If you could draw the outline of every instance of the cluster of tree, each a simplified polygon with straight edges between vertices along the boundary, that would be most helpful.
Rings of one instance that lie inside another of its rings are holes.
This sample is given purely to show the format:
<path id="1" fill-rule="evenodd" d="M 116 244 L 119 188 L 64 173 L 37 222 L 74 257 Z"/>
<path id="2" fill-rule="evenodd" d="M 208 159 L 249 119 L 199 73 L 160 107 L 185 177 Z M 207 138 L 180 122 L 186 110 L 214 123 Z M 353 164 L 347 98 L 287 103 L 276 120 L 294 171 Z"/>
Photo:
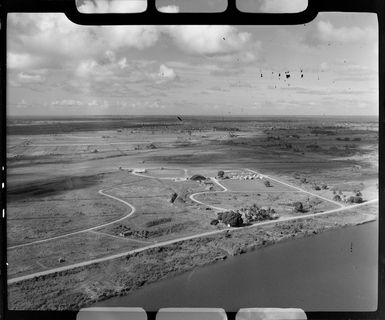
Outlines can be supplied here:
<path id="1" fill-rule="evenodd" d="M 280 140 L 280 136 L 273 136 L 269 135 L 267 138 L 267 141 L 276 141 Z"/>
<path id="2" fill-rule="evenodd" d="M 279 216 L 273 208 L 260 208 L 255 204 L 251 206 L 240 209 L 236 211 L 241 214 L 244 221 L 244 223 L 249 223 L 257 221 L 274 220 L 279 218 Z"/>
<path id="3" fill-rule="evenodd" d="M 220 212 L 217 215 L 217 219 L 212 220 L 211 223 L 212 225 L 216 225 L 220 222 L 228 226 L 235 227 L 240 227 L 244 225 L 252 222 L 270 220 L 274 220 L 279 218 L 279 214 L 276 214 L 275 210 L 271 208 L 260 208 L 255 204 L 249 207 L 246 207 L 235 210 Z"/>
<path id="4" fill-rule="evenodd" d="M 348 137 L 343 138 L 339 137 L 337 137 L 336 140 L 339 141 L 361 141 L 361 139 L 362 138 L 358 137 L 351 139 Z"/>
<path id="5" fill-rule="evenodd" d="M 334 190 L 333 193 L 334 195 L 333 200 L 338 202 L 343 201 L 347 203 L 360 203 L 364 202 L 361 191 L 357 190 L 355 190 L 355 195 L 353 196 L 345 197 L 347 196 L 343 195 L 342 191 L 338 191 L 338 195 L 336 190 Z"/>
<path id="6" fill-rule="evenodd" d="M 294 212 L 298 212 L 302 213 L 307 212 L 307 211 L 304 206 L 303 203 L 298 201 L 299 202 L 294 202 L 293 205 L 294 209 L 293 210 Z"/>
<path id="7" fill-rule="evenodd" d="M 325 184 L 323 184 L 320 186 L 316 184 L 313 185 L 314 190 L 317 190 L 318 191 L 322 189 L 323 190 L 329 189 L 327 188 L 329 187 Z"/>
<path id="8" fill-rule="evenodd" d="M 232 210 L 230 211 L 219 212 L 217 216 L 218 218 L 217 220 L 223 223 L 228 226 L 233 227 L 240 227 L 243 225 L 243 221 L 242 216 L 241 214 L 235 211 Z"/>
<path id="9" fill-rule="evenodd" d="M 271 184 L 269 180 L 264 180 L 264 185 L 267 187 L 271 187 Z"/>
<path id="10" fill-rule="evenodd" d="M 311 130 L 310 133 L 312 134 L 319 135 L 317 134 L 332 135 L 336 135 L 336 132 L 334 131 L 322 129 L 313 129 L 315 130 Z"/>
<path id="11" fill-rule="evenodd" d="M 310 144 L 305 146 L 307 147 L 305 148 L 313 150 L 320 149 L 320 146 L 317 144 Z"/>
<path id="12" fill-rule="evenodd" d="M 363 198 L 360 196 L 351 196 L 347 198 L 346 201 L 348 203 L 361 203 L 363 202 Z"/>

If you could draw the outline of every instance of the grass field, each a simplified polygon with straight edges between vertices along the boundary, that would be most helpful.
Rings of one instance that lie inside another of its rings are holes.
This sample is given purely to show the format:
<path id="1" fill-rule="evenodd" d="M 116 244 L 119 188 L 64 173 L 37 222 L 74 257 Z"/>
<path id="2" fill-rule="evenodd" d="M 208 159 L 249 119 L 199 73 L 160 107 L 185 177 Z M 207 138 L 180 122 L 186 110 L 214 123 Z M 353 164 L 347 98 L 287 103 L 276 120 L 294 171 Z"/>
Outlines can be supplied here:
<path id="1" fill-rule="evenodd" d="M 129 251 L 155 244 L 210 232 L 220 232 L 213 235 L 149 249 L 129 257 L 90 265 L 15 283 L 10 286 L 10 306 L 14 309 L 74 309 L 117 294 L 125 294 L 150 282 L 209 263 L 260 245 L 294 237 L 303 236 L 369 220 L 377 215 L 378 207 L 374 205 L 347 210 L 345 214 L 308 218 L 302 222 L 279 222 L 254 229 L 242 228 L 234 230 L 239 237 L 226 237 L 221 232 L 227 227 L 223 224 L 211 225 L 220 210 L 213 208 L 234 209 L 254 205 L 274 208 L 281 219 L 320 213 L 347 205 L 331 202 L 334 190 L 348 196 L 360 191 L 364 201 L 378 198 L 378 133 L 375 120 L 300 118 L 296 120 L 231 118 L 225 121 L 218 119 L 187 119 L 183 124 L 171 119 L 159 121 L 143 118 L 141 127 L 133 119 L 79 120 L 43 120 L 20 119 L 9 122 L 7 154 L 7 204 L 8 274 L 11 279 Z M 222 169 L 227 174 L 247 174 L 247 168 L 268 176 L 271 186 L 267 188 L 262 180 L 218 179 L 219 185 L 214 179 Z M 182 179 L 197 174 L 209 178 L 202 182 Z M 294 212 L 294 203 L 299 201 L 304 204 L 305 212 Z M 136 176 L 134 168 L 143 168 L 147 171 Z M 239 128 L 236 135 L 229 135 L 229 129 Z M 315 186 L 327 185 L 326 189 L 316 190 Z"/>

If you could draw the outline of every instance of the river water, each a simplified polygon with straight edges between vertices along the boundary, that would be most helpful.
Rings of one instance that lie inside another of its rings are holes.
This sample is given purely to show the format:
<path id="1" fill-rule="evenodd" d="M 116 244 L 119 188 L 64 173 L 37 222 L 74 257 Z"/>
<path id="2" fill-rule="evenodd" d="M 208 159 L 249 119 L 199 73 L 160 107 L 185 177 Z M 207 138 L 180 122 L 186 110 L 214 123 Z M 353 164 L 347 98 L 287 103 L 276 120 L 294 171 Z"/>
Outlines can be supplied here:
<path id="1" fill-rule="evenodd" d="M 377 307 L 378 240 L 378 222 L 371 222 L 366 224 L 323 233 L 315 236 L 276 244 L 253 252 L 230 258 L 222 262 L 198 268 L 194 270 L 154 284 L 150 284 L 128 296 L 112 298 L 93 306 L 115 307 L 119 306 L 134 307 L 140 306 L 149 311 L 154 311 L 162 307 L 221 307 L 229 311 L 236 311 L 242 307 L 292 307 L 301 308 L 307 311 L 374 311 Z"/>

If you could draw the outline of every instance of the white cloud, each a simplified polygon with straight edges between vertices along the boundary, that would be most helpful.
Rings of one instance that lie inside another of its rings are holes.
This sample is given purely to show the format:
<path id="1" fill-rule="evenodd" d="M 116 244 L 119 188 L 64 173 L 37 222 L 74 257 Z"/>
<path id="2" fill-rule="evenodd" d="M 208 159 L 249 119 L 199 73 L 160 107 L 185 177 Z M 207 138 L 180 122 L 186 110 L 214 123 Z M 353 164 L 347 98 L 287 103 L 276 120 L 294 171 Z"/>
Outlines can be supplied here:
<path id="1" fill-rule="evenodd" d="M 118 61 L 118 66 L 121 68 L 119 69 L 124 69 L 128 67 L 127 62 L 127 61 L 126 57 L 124 57 Z"/>
<path id="2" fill-rule="evenodd" d="M 77 25 L 68 20 L 63 14 L 55 13 L 46 13 L 42 14 L 34 13 L 14 13 L 9 15 L 9 23 L 8 27 L 9 37 L 9 50 L 8 61 L 10 68 L 26 69 L 26 67 L 43 65 L 47 68 L 67 68 L 78 64 L 78 60 L 93 59 L 97 61 L 103 59 L 111 63 L 120 58 L 119 54 L 125 49 L 134 48 L 141 50 L 152 47 L 163 37 L 170 37 L 179 49 L 190 54 L 210 56 L 222 56 L 246 51 L 251 42 L 251 34 L 247 32 L 241 32 L 232 26 L 204 26 L 200 25 L 192 26 L 147 26 L 143 25 L 131 26 L 97 26 L 89 27 Z M 249 58 L 243 53 L 243 57 L 248 59 L 252 56 L 248 52 Z"/>
<path id="3" fill-rule="evenodd" d="M 110 50 L 108 50 L 105 52 L 106 58 L 107 56 L 108 61 L 112 63 L 116 61 L 116 56 L 114 52 Z"/>
<path id="4" fill-rule="evenodd" d="M 308 1 L 306 0 L 264 0 L 260 8 L 260 12 L 273 13 L 292 13 L 304 11 L 307 7 L 308 5 Z"/>
<path id="5" fill-rule="evenodd" d="M 334 41 L 347 43 L 348 42 L 353 42 L 369 40 L 374 38 L 376 33 L 375 33 L 374 29 L 367 27 L 368 28 L 352 27 L 335 27 L 330 21 L 324 21 L 320 20 L 317 25 L 318 35 L 319 39 L 326 42 L 329 41 Z"/>
<path id="6" fill-rule="evenodd" d="M 330 67 L 328 63 L 326 62 L 322 62 L 320 65 L 320 70 L 322 71 L 326 71 L 330 69 Z"/>
<path id="7" fill-rule="evenodd" d="M 238 32 L 236 28 L 232 26 L 222 25 L 200 25 L 192 26 L 185 25 L 181 26 L 170 26 L 166 29 L 167 33 L 171 36 L 179 47 L 181 49 L 187 52 L 195 54 L 208 55 L 220 55 L 227 54 L 243 50 L 251 40 L 251 34 L 247 32 Z"/>
<path id="8" fill-rule="evenodd" d="M 168 6 L 163 6 L 156 9 L 159 11 L 165 13 L 176 13 L 180 12 L 180 10 L 178 6 L 174 5 L 166 5 Z"/>
<path id="9" fill-rule="evenodd" d="M 65 99 L 61 100 L 56 100 L 51 102 L 51 105 L 54 106 L 82 106 L 83 104 L 83 102 L 78 100 L 72 99 Z"/>
<path id="10" fill-rule="evenodd" d="M 114 49 L 129 47 L 140 49 L 144 49 L 152 46 L 159 40 L 160 34 L 160 28 L 156 26 L 146 26 L 138 25 L 136 26 L 105 26 L 100 29 L 99 41 L 104 41 L 104 45 L 106 45 Z"/>
<path id="11" fill-rule="evenodd" d="M 23 70 L 27 69 L 32 68 L 37 65 L 39 61 L 34 57 L 27 53 L 23 53 L 21 54 L 15 53 L 8 51 L 7 56 L 7 68 L 14 69 L 23 69 Z"/>
<path id="12" fill-rule="evenodd" d="M 147 6 L 147 0 L 99 0 L 93 1 L 89 0 L 85 0 L 82 4 L 78 4 L 78 8 L 79 12 L 86 13 L 129 13 L 142 12 L 146 10 Z"/>
<path id="13" fill-rule="evenodd" d="M 162 79 L 169 81 L 171 81 L 177 78 L 175 71 L 172 69 L 163 64 L 159 66 L 160 67 L 158 76 Z"/>
<path id="14" fill-rule="evenodd" d="M 81 77 L 87 77 L 92 73 L 93 73 L 95 69 L 98 65 L 96 61 L 91 59 L 90 60 L 82 61 L 79 65 L 76 70 L 76 75 L 80 76 Z"/>
<path id="15" fill-rule="evenodd" d="M 40 83 L 44 82 L 45 79 L 46 78 L 38 74 L 30 74 L 22 72 L 17 75 L 17 80 L 21 83 Z"/>

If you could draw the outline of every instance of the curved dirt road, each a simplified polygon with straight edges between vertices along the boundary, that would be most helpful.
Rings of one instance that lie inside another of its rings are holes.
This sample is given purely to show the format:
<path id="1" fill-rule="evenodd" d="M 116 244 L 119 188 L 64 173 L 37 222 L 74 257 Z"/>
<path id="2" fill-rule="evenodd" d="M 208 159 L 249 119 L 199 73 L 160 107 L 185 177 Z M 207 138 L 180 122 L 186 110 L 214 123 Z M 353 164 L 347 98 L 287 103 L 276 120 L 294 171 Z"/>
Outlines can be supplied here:
<path id="1" fill-rule="evenodd" d="M 148 249 L 155 248 L 176 243 L 182 241 L 189 240 L 201 237 L 213 235 L 228 231 L 229 230 L 233 230 L 236 228 L 224 228 L 226 229 L 216 230 L 199 234 L 157 243 L 152 245 L 104 257 L 90 260 L 61 267 L 48 270 L 10 279 L 9 279 L 7 283 L 10 284 L 34 278 L 40 276 L 47 275 L 63 271 L 71 270 L 72 269 L 110 260 L 126 256 L 127 255 L 136 253 L 144 251 Z M 315 214 L 309 214 L 301 216 L 284 218 L 285 219 L 271 220 L 259 223 L 244 227 L 242 228 L 254 228 L 265 225 L 296 220 L 300 220 L 312 217 L 316 217 L 329 214 L 347 210 L 352 209 L 374 203 L 378 201 L 378 199 L 374 199 L 363 203 L 350 206 L 346 206 L 342 208 L 335 209 Z"/>

